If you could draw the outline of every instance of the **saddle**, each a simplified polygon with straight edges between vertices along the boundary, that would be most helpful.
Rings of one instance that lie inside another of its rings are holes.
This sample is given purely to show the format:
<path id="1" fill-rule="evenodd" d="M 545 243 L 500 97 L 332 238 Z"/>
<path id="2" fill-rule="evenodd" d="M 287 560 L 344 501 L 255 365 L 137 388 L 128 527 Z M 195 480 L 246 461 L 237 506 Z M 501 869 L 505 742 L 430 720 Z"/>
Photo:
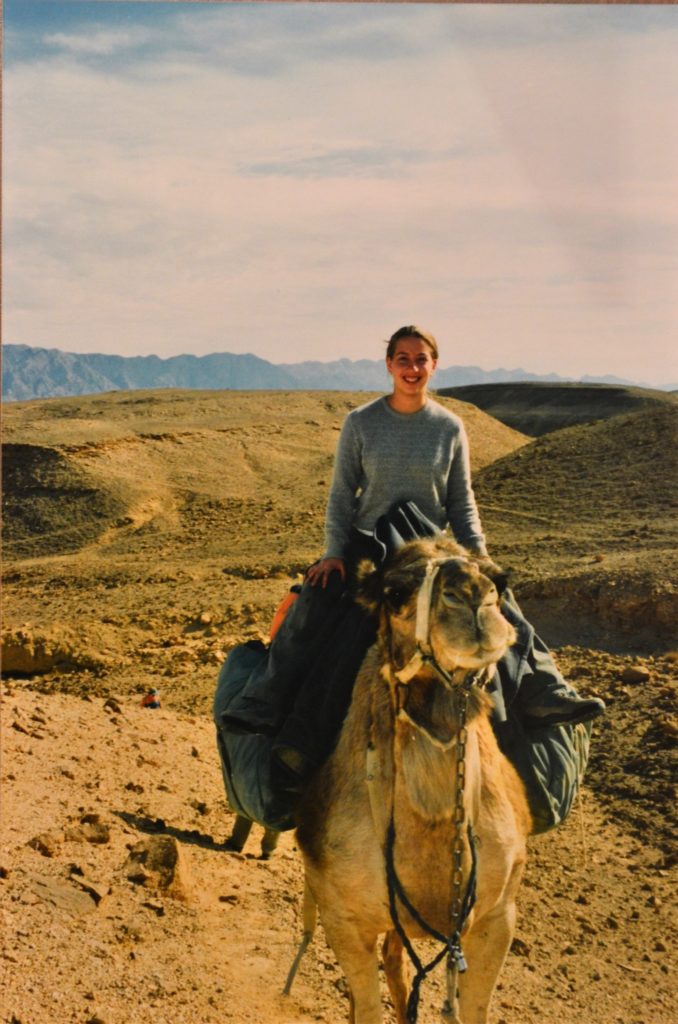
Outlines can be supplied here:
<path id="1" fill-rule="evenodd" d="M 376 624 L 353 600 L 335 573 L 325 589 L 304 585 L 289 606 L 285 619 L 275 623 L 275 634 L 268 646 L 254 640 L 233 648 L 218 676 L 213 711 L 225 787 L 230 806 L 235 812 L 272 830 L 293 829 L 295 808 L 308 778 L 332 752 L 350 703 L 353 685 L 366 652 L 376 638 Z M 494 704 L 491 721 L 500 749 L 513 764 L 524 783 L 535 833 L 545 832 L 564 821 L 572 806 L 588 763 L 591 723 L 531 728 L 526 723 L 526 694 L 554 689 L 576 692 L 562 677 L 548 649 L 524 617 L 510 589 L 502 596 L 502 611 L 516 629 L 518 639 L 498 664 L 489 692 Z M 377 564 L 409 540 L 438 535 L 441 531 L 410 502 L 401 502 L 380 519 L 372 537 L 366 537 L 370 555 Z"/>

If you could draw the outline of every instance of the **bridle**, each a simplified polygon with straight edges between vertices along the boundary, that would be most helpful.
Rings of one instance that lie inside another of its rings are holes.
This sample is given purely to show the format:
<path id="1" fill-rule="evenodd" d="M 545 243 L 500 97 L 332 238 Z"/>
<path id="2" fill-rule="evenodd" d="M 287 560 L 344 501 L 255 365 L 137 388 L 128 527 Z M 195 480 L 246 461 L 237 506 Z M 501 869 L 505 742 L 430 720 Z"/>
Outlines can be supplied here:
<path id="1" fill-rule="evenodd" d="M 459 687 L 468 690 L 475 685 L 481 685 L 488 680 L 482 678 L 487 675 L 485 667 L 469 671 L 462 680 L 455 679 L 454 674 L 442 667 L 435 656 L 430 639 L 431 621 L 431 607 L 434 583 L 441 568 L 451 560 L 450 558 L 438 558 L 427 561 L 424 578 L 418 592 L 417 598 L 415 636 L 415 651 L 405 665 L 399 670 L 390 669 L 392 674 L 401 684 L 406 685 L 424 668 L 431 668 L 449 691 L 456 691 Z"/>
<path id="2" fill-rule="evenodd" d="M 475 838 L 469 821 L 466 829 L 471 856 L 471 869 L 464 892 L 463 884 L 464 825 L 466 821 L 464 798 L 466 776 L 467 708 L 471 688 L 489 682 L 493 666 L 468 671 L 460 680 L 457 673 L 448 671 L 437 661 L 431 642 L 431 610 L 434 584 L 441 567 L 452 559 L 437 558 L 427 561 L 425 575 L 417 596 L 415 636 L 415 651 L 403 667 L 396 671 L 389 662 L 384 673 L 397 690 L 406 690 L 409 683 L 424 669 L 431 669 L 455 699 L 457 728 L 452 738 L 443 744 L 423 726 L 412 719 L 395 692 L 394 714 L 425 735 L 428 741 L 442 751 L 457 747 L 455 771 L 455 801 L 452 821 L 454 830 L 450 853 L 452 858 L 450 935 L 443 935 L 426 922 L 411 903 L 398 877 L 394 860 L 395 848 L 394 797 L 393 793 L 384 849 L 390 914 L 394 927 L 416 969 L 407 1009 L 407 1020 L 413 1024 L 417 1019 L 420 987 L 428 973 L 447 956 L 447 992 L 441 1015 L 448 1020 L 457 1020 L 458 996 L 458 974 L 466 970 L 466 963 L 461 946 L 461 933 L 474 905 L 476 885 L 476 861 Z M 400 921 L 398 910 L 399 901 L 425 932 L 442 944 L 442 950 L 426 965 L 421 962 Z M 383 817 L 375 785 L 379 770 L 379 759 L 372 727 L 367 755 L 367 785 L 375 827 Z M 395 762 L 392 775 L 395 781 Z"/>

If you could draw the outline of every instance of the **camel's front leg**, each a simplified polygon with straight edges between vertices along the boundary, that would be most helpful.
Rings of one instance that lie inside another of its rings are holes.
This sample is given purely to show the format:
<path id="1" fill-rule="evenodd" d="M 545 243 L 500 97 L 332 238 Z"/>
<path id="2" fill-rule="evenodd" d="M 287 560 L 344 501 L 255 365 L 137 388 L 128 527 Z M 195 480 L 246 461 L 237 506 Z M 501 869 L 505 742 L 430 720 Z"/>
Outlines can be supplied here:
<path id="1" fill-rule="evenodd" d="M 463 950 L 468 966 L 467 971 L 459 975 L 459 1014 L 462 1024 L 487 1024 L 490 1002 L 497 980 L 510 946 L 514 930 L 516 913 L 515 902 L 507 899 L 490 913 L 473 923 L 469 932 L 462 940 Z"/>
<path id="2" fill-rule="evenodd" d="M 376 936 L 370 940 L 361 935 L 356 927 L 345 922 L 322 920 L 328 942 L 334 952 L 347 980 L 351 997 L 351 1005 L 350 1018 L 351 1024 L 381 1024 L 382 1018 L 376 945 Z"/>
<path id="3" fill-rule="evenodd" d="M 407 1018 L 406 1013 L 409 987 L 403 960 L 403 943 L 396 931 L 388 931 L 385 937 L 382 949 L 382 955 L 384 970 L 396 1017 L 397 1024 L 407 1024 Z"/>

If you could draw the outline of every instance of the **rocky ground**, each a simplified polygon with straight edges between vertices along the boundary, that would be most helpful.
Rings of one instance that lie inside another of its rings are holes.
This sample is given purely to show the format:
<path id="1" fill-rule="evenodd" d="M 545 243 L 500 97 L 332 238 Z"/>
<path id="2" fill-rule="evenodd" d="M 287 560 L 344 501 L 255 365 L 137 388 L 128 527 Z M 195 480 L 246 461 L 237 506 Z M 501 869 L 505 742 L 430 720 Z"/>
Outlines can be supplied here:
<path id="1" fill-rule="evenodd" d="M 273 610 L 297 572 L 321 550 L 323 512 L 337 431 L 346 410 L 366 396 L 161 392 L 15 404 L 5 411 L 5 547 L 2 746 L 3 834 L 0 874 L 3 914 L 1 1018 L 6 1024 L 263 1021 L 342 1021 L 348 1012 L 345 982 L 319 932 L 289 998 L 280 995 L 299 932 L 301 869 L 291 832 L 269 860 L 259 859 L 261 830 L 256 827 L 243 856 L 223 848 L 233 820 L 225 802 L 210 713 L 216 671 L 234 642 L 266 635 Z M 670 522 L 676 422 L 664 409 L 636 419 L 559 431 L 532 442 L 474 409 L 449 401 L 466 418 L 475 456 L 477 489 L 493 555 L 514 569 L 515 589 L 575 685 L 608 701 L 608 715 L 596 728 L 583 800 L 563 827 L 531 841 L 529 870 L 521 893 L 517 934 L 494 1002 L 492 1023 L 670 1024 L 674 1019 L 675 754 L 678 732 L 674 620 L 675 536 Z M 438 1020 L 442 978 L 426 987 L 421 1021 Z M 142 697 L 153 685 L 160 690 L 161 709 L 141 708 Z"/>

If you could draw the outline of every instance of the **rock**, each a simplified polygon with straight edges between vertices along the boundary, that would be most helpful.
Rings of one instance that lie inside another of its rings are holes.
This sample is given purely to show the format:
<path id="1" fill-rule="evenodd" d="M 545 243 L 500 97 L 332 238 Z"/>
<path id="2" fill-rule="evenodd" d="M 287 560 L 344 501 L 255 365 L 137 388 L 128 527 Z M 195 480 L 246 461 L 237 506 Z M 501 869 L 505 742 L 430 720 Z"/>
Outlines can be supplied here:
<path id="1" fill-rule="evenodd" d="M 143 906 L 151 910 L 159 917 L 165 916 L 165 908 L 163 904 L 159 901 L 147 900 L 149 901 L 144 901 Z"/>
<path id="2" fill-rule="evenodd" d="M 60 845 L 64 837 L 63 832 L 59 835 L 52 833 L 46 832 L 37 835 L 28 841 L 28 846 L 36 850 L 42 855 L 46 857 L 53 858 L 59 851 Z"/>
<path id="3" fill-rule="evenodd" d="M 198 623 L 203 626 L 209 626 L 213 621 L 214 616 L 210 612 L 206 611 L 202 611 L 198 618 Z"/>
<path id="4" fill-rule="evenodd" d="M 191 750 L 191 756 L 195 758 L 200 758 L 200 753 L 198 749 L 194 746 L 193 746 Z"/>
<path id="5" fill-rule="evenodd" d="M 93 669 L 100 668 L 103 663 L 89 654 L 76 648 L 74 639 L 68 630 L 56 627 L 49 631 L 37 631 L 29 626 L 8 629 L 3 632 L 0 658 L 2 662 L 3 674 L 27 676 L 46 674 L 52 671 L 76 668 Z"/>
<path id="6" fill-rule="evenodd" d="M 175 898 L 183 900 L 187 899 L 191 887 L 189 874 L 183 855 L 175 838 L 167 835 L 156 835 L 140 841 L 133 846 L 123 869 L 128 880 L 146 887 L 160 890 Z"/>
<path id="7" fill-rule="evenodd" d="M 511 943 L 510 952 L 513 954 L 526 957 L 530 955 L 530 946 L 523 940 L 515 936 Z"/>
<path id="8" fill-rule="evenodd" d="M 114 697 L 109 697 L 104 704 L 104 709 L 109 709 L 115 714 L 122 714 L 122 709 L 118 701 Z"/>
<path id="9" fill-rule="evenodd" d="M 86 842 L 103 845 L 110 842 L 110 827 L 102 821 L 99 814 L 91 812 L 83 814 L 78 825 L 69 827 L 66 831 L 65 837 L 68 841 L 75 842 Z"/>
<path id="10" fill-rule="evenodd" d="M 674 738 L 678 737 L 678 719 L 674 717 L 671 717 L 660 723 L 659 728 L 663 735 L 668 738 Z"/>
<path id="11" fill-rule="evenodd" d="M 649 681 L 651 677 L 650 670 L 643 666 L 638 665 L 626 667 L 621 676 L 621 682 L 629 684 L 635 684 Z"/>
<path id="12" fill-rule="evenodd" d="M 92 897 L 97 905 L 110 893 L 111 889 L 109 885 L 93 881 L 83 877 L 74 877 L 75 883 Z"/>
<path id="13" fill-rule="evenodd" d="M 31 890 L 39 897 L 47 902 L 76 916 L 96 910 L 96 901 L 89 894 L 70 885 L 64 885 L 51 878 L 44 878 L 33 876 L 29 882 Z"/>

